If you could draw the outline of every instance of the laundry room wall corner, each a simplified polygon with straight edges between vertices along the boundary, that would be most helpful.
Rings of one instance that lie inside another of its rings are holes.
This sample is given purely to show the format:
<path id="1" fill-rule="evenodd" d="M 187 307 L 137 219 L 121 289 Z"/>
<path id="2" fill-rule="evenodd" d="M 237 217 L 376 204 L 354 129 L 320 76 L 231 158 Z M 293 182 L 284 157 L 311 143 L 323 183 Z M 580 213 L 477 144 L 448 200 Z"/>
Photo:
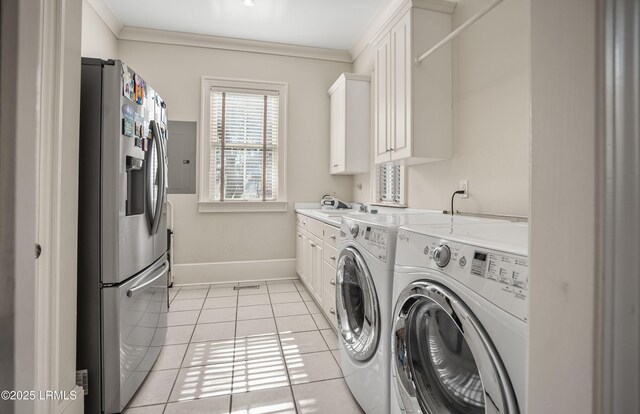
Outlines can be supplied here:
<path id="1" fill-rule="evenodd" d="M 115 34 L 104 21 L 102 15 L 96 12 L 92 3 L 105 0 L 96 0 L 90 1 L 86 0 L 82 0 L 82 35 L 81 52 L 83 57 L 90 57 L 106 59 L 113 59 L 118 58 L 118 40 Z"/>
<path id="2" fill-rule="evenodd" d="M 595 388 L 596 328 L 598 257 L 596 225 L 598 218 L 598 190 L 597 169 L 600 144 L 597 125 L 598 109 L 596 103 L 598 78 L 597 49 L 598 0 L 537 0 L 531 2 L 531 91 L 532 95 L 530 260 L 529 391 L 527 411 L 531 413 L 595 413 L 594 400 Z"/>

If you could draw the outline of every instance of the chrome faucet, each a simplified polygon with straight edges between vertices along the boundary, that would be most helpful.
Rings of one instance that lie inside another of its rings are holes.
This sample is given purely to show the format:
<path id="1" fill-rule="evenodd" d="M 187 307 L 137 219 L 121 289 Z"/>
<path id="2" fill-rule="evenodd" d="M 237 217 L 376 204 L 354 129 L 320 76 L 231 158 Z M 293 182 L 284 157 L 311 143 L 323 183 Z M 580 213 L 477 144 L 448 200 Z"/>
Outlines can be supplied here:
<path id="1" fill-rule="evenodd" d="M 379 213 L 377 208 L 372 208 L 371 206 L 363 204 L 362 203 L 359 207 L 359 211 L 361 212 L 375 214 Z"/>

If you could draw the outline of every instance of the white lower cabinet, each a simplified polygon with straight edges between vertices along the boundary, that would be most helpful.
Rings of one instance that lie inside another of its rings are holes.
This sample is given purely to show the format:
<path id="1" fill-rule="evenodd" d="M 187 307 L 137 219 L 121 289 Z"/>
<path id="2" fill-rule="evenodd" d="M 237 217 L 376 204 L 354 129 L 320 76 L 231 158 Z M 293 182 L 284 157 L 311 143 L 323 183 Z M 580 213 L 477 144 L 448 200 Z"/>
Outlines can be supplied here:
<path id="1" fill-rule="evenodd" d="M 325 260 L 323 267 L 324 291 L 322 308 L 332 325 L 337 329 L 336 308 L 336 266 Z"/>
<path id="2" fill-rule="evenodd" d="M 309 284 L 309 280 L 308 280 L 310 272 L 309 271 L 309 233 L 301 227 L 297 227 L 297 248 L 296 267 L 298 274 L 301 279 L 305 284 Z"/>
<path id="3" fill-rule="evenodd" d="M 338 228 L 324 224 L 317 220 L 304 216 L 299 216 L 297 220 L 296 237 L 296 271 L 314 300 L 335 329 L 337 329 L 337 323 L 335 311 L 335 283 L 338 237 L 340 233 Z"/>
<path id="4" fill-rule="evenodd" d="M 336 311 L 336 300 L 334 295 L 336 291 L 326 290 L 326 288 L 324 292 L 323 303 L 322 308 L 327 318 L 333 326 L 336 331 L 338 328 L 337 324 Z"/>
<path id="5" fill-rule="evenodd" d="M 302 241 L 302 229 L 298 226 L 296 229 L 296 273 L 301 277 L 303 265 L 302 254 L 302 250 L 304 245 Z"/>
<path id="6" fill-rule="evenodd" d="M 310 247 L 309 254 L 309 264 L 310 274 L 308 279 L 311 286 L 310 291 L 318 303 L 321 303 L 323 291 L 322 286 L 322 270 L 323 256 L 322 252 L 323 248 L 323 242 L 318 238 L 314 236 L 310 236 L 309 243 Z"/>

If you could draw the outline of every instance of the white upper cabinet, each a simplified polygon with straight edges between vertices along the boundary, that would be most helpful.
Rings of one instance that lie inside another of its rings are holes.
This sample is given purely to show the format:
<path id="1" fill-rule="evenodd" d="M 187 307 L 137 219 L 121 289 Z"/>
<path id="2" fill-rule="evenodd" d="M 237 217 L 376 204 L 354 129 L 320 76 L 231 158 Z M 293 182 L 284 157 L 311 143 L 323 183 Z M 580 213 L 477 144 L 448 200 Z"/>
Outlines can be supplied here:
<path id="1" fill-rule="evenodd" d="M 452 93 L 451 48 L 450 44 L 445 45 L 419 65 L 415 64 L 415 59 L 451 32 L 451 8 L 447 7 L 445 2 L 439 2 L 437 9 L 431 9 L 429 2 L 410 1 L 405 8 L 400 10 L 374 39 L 375 51 L 375 160 L 377 164 L 389 162 L 396 164 L 417 164 L 450 159 L 452 154 Z"/>
<path id="2" fill-rule="evenodd" d="M 330 174 L 352 174 L 365 173 L 369 171 L 370 110 L 370 76 L 354 74 L 343 73 L 329 90 L 330 100 Z"/>
<path id="3" fill-rule="evenodd" d="M 375 121 L 375 164 L 389 162 L 391 159 L 390 144 L 391 130 L 391 122 L 390 118 L 391 114 L 390 75 L 391 55 L 390 38 L 390 34 L 386 34 L 377 44 L 375 52 L 375 68 L 374 75 L 375 97 L 374 105 Z"/>

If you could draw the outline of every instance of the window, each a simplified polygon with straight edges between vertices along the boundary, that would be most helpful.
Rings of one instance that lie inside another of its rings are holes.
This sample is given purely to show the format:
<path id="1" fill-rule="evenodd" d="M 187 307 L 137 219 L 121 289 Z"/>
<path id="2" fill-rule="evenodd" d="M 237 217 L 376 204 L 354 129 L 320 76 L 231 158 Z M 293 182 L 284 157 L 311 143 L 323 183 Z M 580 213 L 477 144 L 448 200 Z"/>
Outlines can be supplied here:
<path id="1" fill-rule="evenodd" d="M 379 204 L 397 206 L 406 206 L 405 193 L 405 167 L 384 164 L 386 165 L 376 165 L 376 196 L 375 203 Z"/>
<path id="2" fill-rule="evenodd" d="M 200 208 L 200 212 L 225 211 L 286 211 L 284 184 L 284 151 L 285 139 L 284 128 L 286 93 L 285 84 L 203 78 L 202 92 L 203 98 L 202 140 Z"/>

